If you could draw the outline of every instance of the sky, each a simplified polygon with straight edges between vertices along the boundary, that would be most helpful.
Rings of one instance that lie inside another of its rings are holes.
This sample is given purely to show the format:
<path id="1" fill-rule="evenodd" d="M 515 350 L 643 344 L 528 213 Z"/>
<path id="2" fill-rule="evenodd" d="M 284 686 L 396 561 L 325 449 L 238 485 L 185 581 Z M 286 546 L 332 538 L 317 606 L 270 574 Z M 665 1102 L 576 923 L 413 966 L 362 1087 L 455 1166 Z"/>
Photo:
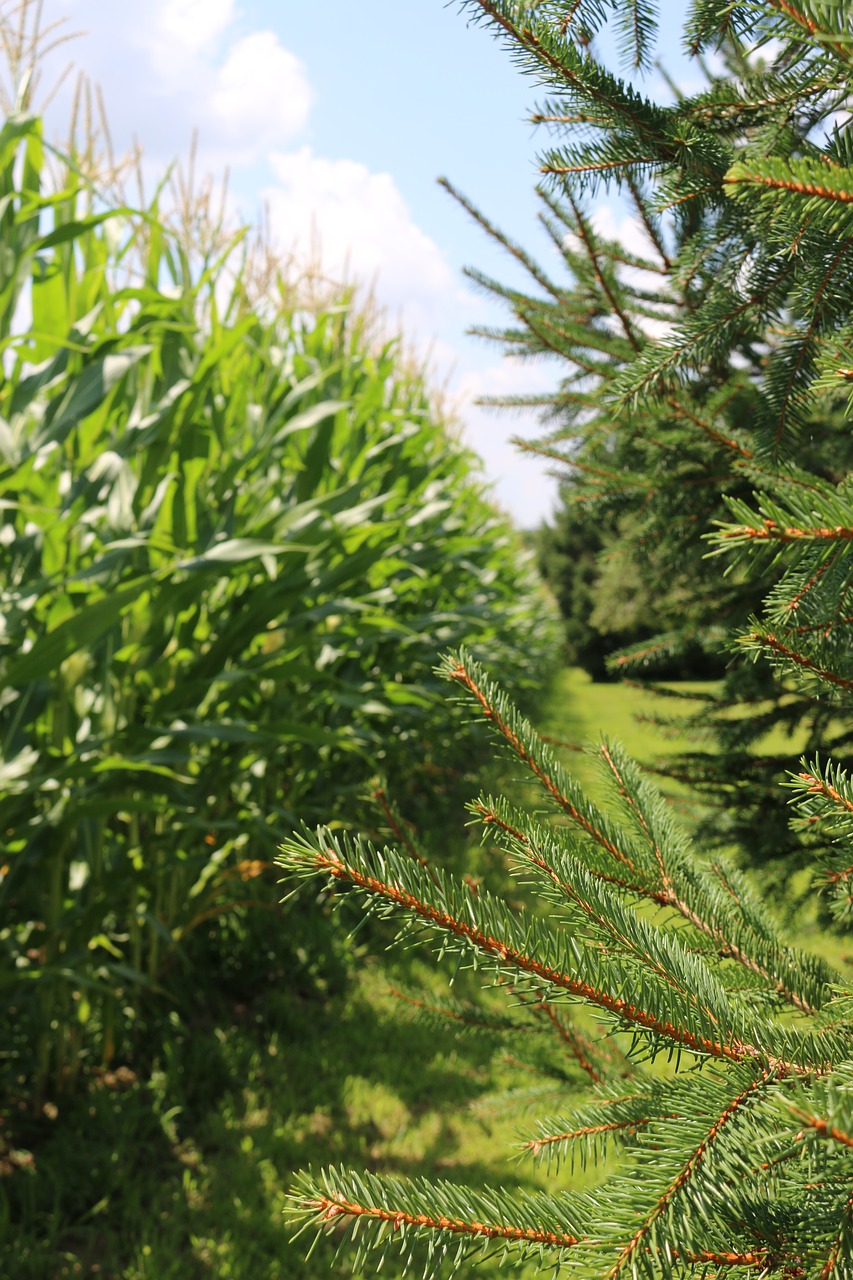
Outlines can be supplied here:
<path id="1" fill-rule="evenodd" d="M 333 277 L 343 273 L 372 287 L 391 331 L 399 330 L 449 397 L 463 426 L 463 439 L 480 455 L 496 500 L 523 527 L 533 527 L 552 512 L 558 489 L 544 462 L 513 449 L 510 435 L 537 435 L 537 420 L 478 408 L 477 395 L 549 391 L 559 377 L 556 363 L 505 360 L 497 346 L 465 334 L 470 325 L 498 326 L 508 317 L 462 275 L 469 264 L 507 283 L 520 283 L 519 270 L 435 181 L 444 174 L 499 226 L 552 267 L 555 250 L 536 221 L 537 139 L 528 118 L 542 92 L 513 62 L 506 47 L 452 2 L 419 0 L 141 0 L 130 6 L 111 0 L 45 0 L 44 24 L 63 21 L 70 39 L 44 64 L 43 90 L 70 61 L 101 86 L 116 150 L 141 142 L 149 175 L 160 175 L 171 161 L 187 155 L 194 129 L 198 129 L 198 166 L 219 175 L 227 167 L 234 215 L 252 223 L 266 209 L 274 240 L 283 252 L 320 253 L 324 269 Z M 693 69 L 684 65 L 674 39 L 684 6 L 662 0 L 662 53 L 668 69 L 695 81 Z M 611 233 L 636 238 L 636 227 L 625 208 L 599 201 L 595 217 Z M 67 118 L 68 80 L 48 113 L 48 122 Z M 653 73 L 649 90 L 660 95 L 662 81 Z"/>

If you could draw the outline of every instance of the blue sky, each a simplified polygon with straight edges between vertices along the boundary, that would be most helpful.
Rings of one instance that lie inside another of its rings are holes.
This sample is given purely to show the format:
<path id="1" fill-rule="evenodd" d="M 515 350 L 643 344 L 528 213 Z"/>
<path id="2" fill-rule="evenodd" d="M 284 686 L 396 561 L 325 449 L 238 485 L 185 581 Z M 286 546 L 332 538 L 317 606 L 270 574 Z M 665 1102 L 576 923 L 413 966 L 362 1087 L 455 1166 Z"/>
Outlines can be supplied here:
<path id="1" fill-rule="evenodd" d="M 512 236 L 547 259 L 554 252 L 536 223 L 536 136 L 526 117 L 540 95 L 533 81 L 513 64 L 506 47 L 444 0 L 324 0 L 323 4 L 281 0 L 140 0 L 134 7 L 111 0 L 45 0 L 45 21 L 67 18 L 68 30 L 85 32 L 56 54 L 55 66 L 71 59 L 102 86 L 117 149 L 139 138 L 152 176 L 186 152 L 194 126 L 199 128 L 200 163 L 218 174 L 227 164 L 235 214 L 252 221 L 266 205 L 278 245 L 307 253 L 317 244 L 330 274 L 345 270 L 372 285 L 393 329 L 400 325 L 410 343 L 430 358 L 436 382 L 445 382 L 464 426 L 464 437 L 482 456 L 497 499 L 524 526 L 533 526 L 551 509 L 557 488 L 542 463 L 517 454 L 507 442 L 511 434 L 536 434 L 537 422 L 481 410 L 472 403 L 478 394 L 547 390 L 557 380 L 556 366 L 503 361 L 497 348 L 464 334 L 468 325 L 501 323 L 501 312 L 462 277 L 462 266 L 472 264 L 505 281 L 517 280 L 516 270 L 435 182 L 443 173 Z M 681 25 L 682 4 L 662 5 L 666 65 L 696 80 L 679 56 L 675 37 Z M 636 238 L 637 230 L 624 208 L 600 202 L 596 217 L 609 232 Z M 57 121 L 64 110 L 61 95 L 53 111 Z"/>

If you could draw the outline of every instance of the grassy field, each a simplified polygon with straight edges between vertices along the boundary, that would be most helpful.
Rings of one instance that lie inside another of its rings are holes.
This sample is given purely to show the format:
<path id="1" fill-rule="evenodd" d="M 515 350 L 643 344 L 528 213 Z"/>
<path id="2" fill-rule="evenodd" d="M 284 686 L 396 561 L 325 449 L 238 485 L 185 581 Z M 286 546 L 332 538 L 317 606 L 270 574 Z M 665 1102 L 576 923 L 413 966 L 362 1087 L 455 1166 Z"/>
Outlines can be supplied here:
<path id="1" fill-rule="evenodd" d="M 569 1176 L 518 1159 L 518 1127 L 526 1118 L 487 1104 L 489 1096 L 529 1080 L 488 1037 L 461 1037 L 414 1019 L 388 992 L 393 983 L 445 993 L 450 974 L 419 949 L 381 954 L 388 938 L 378 926 L 358 952 L 350 981 L 334 980 L 297 993 L 288 982 L 230 997 L 183 1029 L 170 1052 L 144 1080 L 128 1069 L 98 1076 L 80 1101 L 21 1125 L 36 1162 L 0 1182 L 0 1273 L 31 1280 L 79 1275 L 126 1280 L 270 1280 L 360 1277 L 345 1249 L 336 1259 L 334 1241 L 323 1239 L 307 1261 L 308 1238 L 291 1243 L 281 1215 L 293 1170 L 337 1162 L 384 1172 L 439 1174 L 461 1181 L 539 1185 Z M 603 731 L 643 758 L 676 750 L 678 743 L 637 718 L 653 709 L 653 699 L 627 686 L 591 683 L 580 671 L 559 674 L 542 731 L 567 742 L 593 740 Z M 474 872 L 482 872 L 486 856 L 472 840 L 462 858 Z M 565 762 L 588 780 L 589 758 L 566 748 Z M 497 1261 L 476 1272 L 486 1277 L 501 1274 Z M 460 821 L 452 818 L 447 828 L 465 841 Z M 389 1268 L 382 1273 L 394 1280 L 402 1271 Z"/>
<path id="2" fill-rule="evenodd" d="M 602 736 L 620 742 L 631 755 L 644 764 L 651 764 L 686 748 L 685 737 L 656 723 L 656 717 L 673 716 L 673 702 L 628 683 L 597 683 L 581 668 L 568 668 L 557 674 L 550 697 L 541 717 L 540 730 L 556 747 L 564 765 L 592 794 L 600 796 L 599 776 L 595 761 L 582 748 L 598 743 Z M 684 821 L 690 822 L 697 813 L 685 787 L 676 782 L 658 780 L 658 784 L 670 798 Z M 680 694 L 703 694 L 715 688 L 711 682 L 682 682 L 676 686 Z M 679 700 L 675 709 L 684 715 L 695 709 L 697 704 Z"/>
<path id="3" fill-rule="evenodd" d="M 544 734 L 576 744 L 595 742 L 601 734 L 620 741 L 627 751 L 641 760 L 673 753 L 683 747 L 683 740 L 659 727 L 651 720 L 656 713 L 672 713 L 672 704 L 666 699 L 657 697 L 636 686 L 625 683 L 597 683 L 581 668 L 567 668 L 556 676 L 552 693 L 541 719 L 540 729 Z M 709 682 L 683 682 L 676 686 L 681 693 L 704 693 L 716 687 Z M 580 758 L 575 765 L 579 776 L 593 780 L 586 761 Z"/>
<path id="4" fill-rule="evenodd" d="M 407 1019 L 387 993 L 389 977 L 401 981 L 399 961 L 386 973 L 377 962 L 364 962 L 357 982 L 345 993 L 324 1000 L 264 991 L 252 1004 L 224 1010 L 210 1025 L 197 1027 L 173 1065 L 149 1079 L 94 1086 L 84 1104 L 41 1124 L 54 1126 L 54 1136 L 41 1132 L 37 1151 L 38 1179 L 55 1181 L 51 1196 L 33 1189 L 26 1229 L 6 1257 L 5 1275 L 42 1280 L 49 1276 L 86 1275 L 143 1280 L 183 1280 L 211 1275 L 226 1280 L 265 1280 L 353 1275 L 345 1253 L 336 1263 L 333 1244 L 324 1240 L 306 1262 L 307 1239 L 292 1244 L 281 1216 L 291 1175 L 299 1167 L 337 1162 L 405 1174 L 417 1171 L 485 1182 L 501 1180 L 514 1126 L 505 1116 L 474 1113 L 469 1104 L 514 1078 L 494 1060 L 493 1047 L 483 1039 L 463 1042 Z M 415 963 L 405 966 L 407 978 L 438 987 L 430 971 Z M 529 1185 L 538 1179 L 530 1167 L 510 1170 L 510 1179 Z"/>
<path id="5" fill-rule="evenodd" d="M 602 735 L 619 740 L 629 753 L 645 763 L 697 745 L 673 729 L 668 729 L 656 723 L 656 719 L 690 714 L 698 708 L 699 702 L 690 701 L 691 693 L 700 698 L 718 688 L 715 682 L 687 681 L 665 685 L 680 695 L 677 702 L 628 683 L 595 683 L 581 668 L 567 668 L 557 675 L 540 727 L 544 734 L 576 744 L 594 742 Z M 756 749 L 769 753 L 800 750 L 800 743 L 779 728 L 760 739 Z M 584 759 L 578 758 L 574 767 L 581 778 L 592 781 L 595 776 Z M 701 739 L 702 744 L 710 749 L 709 739 Z M 737 715 L 737 710 L 732 708 L 730 715 Z"/>

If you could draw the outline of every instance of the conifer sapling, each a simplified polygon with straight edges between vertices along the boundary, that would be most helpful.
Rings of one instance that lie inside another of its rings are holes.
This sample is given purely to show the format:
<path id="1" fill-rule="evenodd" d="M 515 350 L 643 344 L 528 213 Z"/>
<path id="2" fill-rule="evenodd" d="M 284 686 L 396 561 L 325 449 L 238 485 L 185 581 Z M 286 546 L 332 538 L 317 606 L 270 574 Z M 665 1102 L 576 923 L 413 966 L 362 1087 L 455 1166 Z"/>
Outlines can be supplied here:
<path id="1" fill-rule="evenodd" d="M 320 831 L 290 840 L 281 859 L 291 875 L 323 878 L 458 959 L 492 973 L 507 992 L 507 1020 L 561 1044 L 574 1088 L 565 1108 L 541 1116 L 522 1140 L 528 1157 L 553 1162 L 547 1190 L 536 1194 L 330 1169 L 301 1177 L 293 1193 L 294 1217 L 317 1229 L 351 1229 L 356 1257 L 390 1251 L 458 1265 L 471 1251 L 490 1250 L 593 1277 L 750 1274 L 821 1280 L 853 1276 L 853 986 L 833 965 L 785 943 L 769 910 L 736 869 L 700 857 L 659 793 L 617 746 L 603 739 L 594 752 L 608 799 L 593 803 L 477 662 L 464 652 L 446 658 L 442 673 L 537 784 L 554 817 L 548 823 L 500 797 L 478 796 L 471 813 L 531 887 L 531 907 L 519 910 L 481 885 L 477 891 L 402 849 Z M 850 382 L 853 365 L 853 143 L 848 121 L 853 35 L 847 6 L 828 0 L 696 1 L 687 18 L 686 39 L 698 56 L 725 45 L 745 69 L 667 107 L 654 103 L 594 59 L 595 34 L 609 17 L 638 67 L 651 60 L 655 12 L 644 3 L 469 0 L 468 4 L 539 77 L 549 95 L 538 116 L 565 134 L 542 158 L 556 246 L 570 259 L 576 286 L 564 292 L 529 264 L 540 291 L 536 301 L 505 289 L 519 325 L 506 341 L 575 362 L 559 396 L 582 432 L 597 433 L 603 455 L 620 429 L 619 466 L 601 485 L 642 486 L 654 522 L 673 524 L 667 554 L 696 564 L 710 547 L 728 560 L 735 582 L 772 582 L 759 615 L 736 630 L 731 642 L 774 666 L 794 697 L 803 689 L 843 712 L 853 690 L 853 488 L 810 467 L 801 439 Z M 796 823 L 820 837 L 821 878 L 843 923 L 853 903 L 853 784 L 842 762 L 808 758 L 790 781 Z M 599 241 L 579 199 L 607 180 L 630 192 L 649 238 L 651 255 L 641 261 Z M 573 1162 L 618 1156 L 593 1188 L 573 1189 Z M 666 294 L 620 283 L 620 265 L 665 278 Z M 428 1016 L 476 1023 L 476 1009 L 423 999 Z M 594 1015 L 597 1036 L 573 1016 L 578 1005 Z M 719 493 L 729 494 L 728 515 L 714 527 Z M 759 71 L 746 43 L 758 39 L 764 61 Z M 677 315 L 656 332 L 647 321 Z M 725 471 L 711 485 L 714 458 Z"/>

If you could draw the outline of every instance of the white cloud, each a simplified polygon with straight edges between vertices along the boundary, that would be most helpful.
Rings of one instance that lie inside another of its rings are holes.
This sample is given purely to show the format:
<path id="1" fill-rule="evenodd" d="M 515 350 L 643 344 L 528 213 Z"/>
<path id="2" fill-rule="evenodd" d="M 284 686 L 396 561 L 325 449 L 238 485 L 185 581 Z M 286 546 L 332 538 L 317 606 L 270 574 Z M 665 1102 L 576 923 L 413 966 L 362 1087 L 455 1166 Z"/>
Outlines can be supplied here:
<path id="1" fill-rule="evenodd" d="M 480 396 L 547 395 L 555 391 L 560 375 L 559 365 L 551 361 L 528 361 L 506 358 L 499 363 L 464 373 L 455 385 L 457 412 L 464 424 L 462 439 L 485 460 L 487 475 L 494 480 L 493 497 L 522 527 L 533 528 L 553 514 L 557 504 L 558 484 L 551 472 L 553 466 L 540 456 L 520 450 L 510 442 L 511 435 L 529 440 L 547 433 L 536 413 L 512 414 L 507 410 L 478 406 L 475 402 Z"/>
<path id="2" fill-rule="evenodd" d="M 63 13 L 89 33 L 68 50 L 102 83 L 119 154 L 135 134 L 142 143 L 147 187 L 151 189 L 168 161 L 185 156 L 194 127 L 200 126 L 196 173 L 232 171 L 230 207 L 254 218 L 263 202 L 268 206 L 274 238 L 285 253 L 296 247 L 307 257 L 319 248 L 325 273 L 334 277 L 344 273 L 364 283 L 375 282 L 378 300 L 387 312 L 390 329 L 401 325 L 422 350 L 438 330 L 460 330 L 476 313 L 471 295 L 454 275 L 441 249 L 418 225 L 391 174 L 373 171 L 357 160 L 325 157 L 306 147 L 296 148 L 307 127 L 314 95 L 306 68 L 269 27 L 253 30 L 237 0 L 149 0 L 135 7 L 116 6 L 115 0 L 46 0 L 46 20 Z M 57 104 L 57 114 L 67 118 L 68 98 Z"/>
<path id="3" fill-rule="evenodd" d="M 243 37 L 232 47 L 224 64 L 217 70 L 215 84 L 208 101 L 209 112 L 221 138 L 242 145 L 250 143 L 256 148 L 291 140 L 305 129 L 313 99 L 313 94 L 303 66 L 299 59 L 280 44 L 274 31 L 262 30 Z"/>
<path id="4" fill-rule="evenodd" d="M 65 17 L 68 31 L 83 31 L 82 37 L 62 46 L 51 59 L 45 84 L 55 78 L 54 71 L 71 58 L 102 86 L 118 148 L 126 146 L 132 134 L 139 138 L 147 155 L 162 164 L 185 152 L 194 128 L 199 127 L 201 165 L 217 171 L 256 163 L 270 147 L 292 144 L 306 128 L 314 96 L 304 64 L 269 28 L 245 31 L 245 19 L 234 0 L 149 0 L 137 6 L 116 5 L 115 0 L 45 0 L 45 22 Z M 70 81 L 55 113 L 67 121 L 71 88 Z"/>
<path id="5" fill-rule="evenodd" d="M 469 296 L 460 288 L 440 248 L 415 222 L 391 174 L 373 172 L 358 161 L 319 157 L 307 146 L 293 153 L 272 152 L 268 160 L 277 181 L 262 192 L 275 238 L 283 249 L 308 257 L 318 251 L 325 271 L 332 276 L 348 275 L 366 283 L 375 281 L 378 300 L 392 312 L 398 312 L 410 334 L 417 328 L 424 337 L 424 325 L 442 319 Z"/>
<path id="6" fill-rule="evenodd" d="M 627 252 L 635 256 L 656 259 L 657 254 L 639 217 L 632 214 L 624 214 L 619 218 L 611 205 L 600 205 L 592 215 L 592 225 L 601 237 L 618 241 Z"/>
<path id="7" fill-rule="evenodd" d="M 282 45 L 274 31 L 262 28 L 235 39 L 236 11 L 232 0 L 160 0 L 150 27 L 140 28 L 140 38 L 161 81 L 160 94 L 169 93 L 171 108 L 203 128 L 202 142 L 214 153 L 227 154 L 229 164 L 249 162 L 263 153 L 266 148 L 292 141 L 305 129 L 314 97 L 305 69 L 298 57 Z"/>
<path id="8" fill-rule="evenodd" d="M 151 51 L 158 69 L 170 76 L 186 69 L 187 59 L 195 59 L 201 55 L 214 53 L 235 17 L 234 0 L 159 0 L 152 15 L 149 9 L 139 29 Z"/>

